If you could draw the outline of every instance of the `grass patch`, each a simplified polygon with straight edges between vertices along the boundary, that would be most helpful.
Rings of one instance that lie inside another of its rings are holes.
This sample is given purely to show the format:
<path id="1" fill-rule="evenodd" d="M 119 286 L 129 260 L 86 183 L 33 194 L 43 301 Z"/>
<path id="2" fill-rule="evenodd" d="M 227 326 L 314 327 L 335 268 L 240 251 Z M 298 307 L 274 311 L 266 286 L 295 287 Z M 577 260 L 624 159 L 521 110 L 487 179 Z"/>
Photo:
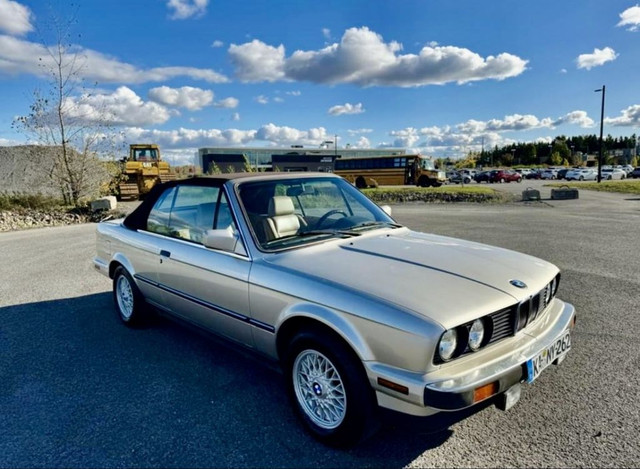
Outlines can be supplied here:
<path id="1" fill-rule="evenodd" d="M 10 193 L 1 192 L 0 195 L 0 210 L 17 210 L 26 209 L 46 211 L 49 210 L 59 210 L 68 208 L 63 204 L 62 200 L 54 197 L 40 194 Z"/>
<path id="2" fill-rule="evenodd" d="M 594 182 L 582 182 L 578 183 L 574 182 L 560 183 L 555 183 L 544 185 L 554 187 L 567 186 L 581 189 L 599 191 L 640 195 L 640 180 L 624 180 L 620 181 L 604 181 L 600 183 Z"/>
<path id="3" fill-rule="evenodd" d="M 505 203 L 514 201 L 515 197 L 513 195 L 497 191 L 487 187 L 451 185 L 437 188 L 421 188 L 417 187 L 395 188 L 381 187 L 373 189 L 364 189 L 363 193 L 376 202 L 395 203 L 413 202 L 417 201 L 437 203 L 446 202 L 494 203 Z"/>

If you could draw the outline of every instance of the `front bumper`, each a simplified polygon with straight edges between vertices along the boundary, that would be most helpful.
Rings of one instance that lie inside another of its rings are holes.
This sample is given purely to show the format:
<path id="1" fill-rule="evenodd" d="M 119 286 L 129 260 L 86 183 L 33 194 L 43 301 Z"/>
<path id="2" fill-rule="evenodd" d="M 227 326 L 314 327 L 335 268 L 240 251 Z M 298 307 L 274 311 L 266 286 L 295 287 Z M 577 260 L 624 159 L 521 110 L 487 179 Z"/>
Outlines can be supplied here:
<path id="1" fill-rule="evenodd" d="M 573 327 L 576 315 L 574 306 L 556 299 L 542 317 L 528 328 L 480 353 L 470 355 L 441 366 L 432 372 L 422 375 L 376 363 L 366 363 L 369 379 L 377 394 L 379 406 L 413 415 L 428 415 L 443 411 L 450 411 L 464 409 L 481 401 L 473 394 L 481 387 L 492 384 L 492 390 L 486 398 L 505 392 L 513 386 L 527 379 L 526 362 L 548 347 L 565 331 Z M 399 392 L 379 385 L 380 378 L 400 385 L 406 388 L 406 392 Z"/>

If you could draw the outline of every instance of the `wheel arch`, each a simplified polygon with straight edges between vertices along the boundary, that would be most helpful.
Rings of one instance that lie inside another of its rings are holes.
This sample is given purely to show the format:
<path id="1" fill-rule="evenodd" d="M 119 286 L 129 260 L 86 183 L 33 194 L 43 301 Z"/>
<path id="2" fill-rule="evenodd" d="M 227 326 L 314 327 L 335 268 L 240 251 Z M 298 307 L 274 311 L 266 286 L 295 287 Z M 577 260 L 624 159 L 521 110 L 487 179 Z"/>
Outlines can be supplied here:
<path id="1" fill-rule="evenodd" d="M 321 331 L 344 343 L 356 356 L 361 361 L 373 360 L 373 353 L 353 324 L 349 323 L 344 317 L 333 311 L 314 305 L 307 305 L 294 311 L 289 312 L 278 327 L 276 333 L 276 350 L 279 359 L 283 359 L 286 354 L 287 347 L 293 337 L 300 331 L 309 329 Z"/>
<path id="2" fill-rule="evenodd" d="M 123 254 L 117 253 L 112 259 L 109 264 L 109 278 L 113 279 L 115 274 L 116 269 L 121 266 L 127 270 L 132 277 L 134 276 L 135 272 L 132 265 L 129 261 Z"/>

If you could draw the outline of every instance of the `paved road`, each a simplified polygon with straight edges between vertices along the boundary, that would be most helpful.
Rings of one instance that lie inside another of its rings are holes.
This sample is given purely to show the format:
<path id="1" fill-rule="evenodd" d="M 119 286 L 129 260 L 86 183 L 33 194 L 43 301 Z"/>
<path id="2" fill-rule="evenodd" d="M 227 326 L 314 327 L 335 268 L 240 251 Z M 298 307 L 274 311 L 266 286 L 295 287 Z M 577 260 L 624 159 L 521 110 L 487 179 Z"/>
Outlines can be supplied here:
<path id="1" fill-rule="evenodd" d="M 380 434 L 349 452 L 331 450 L 310 439 L 299 427 L 285 398 L 280 375 L 252 358 L 161 318 L 145 329 L 132 330 L 120 325 L 112 308 L 109 280 L 92 271 L 94 225 L 41 229 L 0 235 L 0 467 L 62 466 L 67 467 L 213 467 L 404 467 L 503 467 L 507 466 L 584 467 L 636 466 L 640 465 L 640 339 L 639 251 L 640 197 L 582 192 L 579 200 L 497 206 L 415 204 L 393 207 L 395 217 L 412 228 L 475 240 L 527 252 L 554 262 L 564 271 L 559 296 L 575 304 L 579 315 L 572 351 L 562 366 L 549 369 L 532 385 L 524 386 L 522 400 L 507 413 L 487 405 L 473 412 L 428 419 L 387 418 Z"/>

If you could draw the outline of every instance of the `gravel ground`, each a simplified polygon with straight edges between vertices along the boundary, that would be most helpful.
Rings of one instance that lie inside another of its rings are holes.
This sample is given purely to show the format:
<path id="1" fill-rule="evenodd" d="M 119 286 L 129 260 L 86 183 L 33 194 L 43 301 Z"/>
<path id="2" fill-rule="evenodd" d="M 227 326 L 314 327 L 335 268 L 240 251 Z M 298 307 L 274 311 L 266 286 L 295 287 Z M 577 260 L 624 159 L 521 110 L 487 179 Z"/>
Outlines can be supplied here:
<path id="1" fill-rule="evenodd" d="M 119 324 L 112 307 L 109 281 L 92 270 L 95 224 L 0 233 L 0 279 L 0 457 L 0 467 L 527 467 L 637 467 L 640 463 L 640 324 L 635 317 L 640 310 L 638 236 L 640 197 L 583 192 L 579 200 L 493 206 L 408 204 L 393 206 L 395 219 L 415 229 L 479 241 L 525 252 L 554 262 L 564 271 L 559 297 L 575 304 L 578 314 L 572 350 L 562 366 L 549 369 L 531 385 L 524 385 L 521 401 L 507 413 L 487 405 L 473 411 L 423 419 L 388 416 L 380 433 L 352 451 L 334 451 L 310 439 L 300 428 L 284 396 L 280 375 L 253 358 L 161 318 L 148 328 L 133 331 Z"/>

